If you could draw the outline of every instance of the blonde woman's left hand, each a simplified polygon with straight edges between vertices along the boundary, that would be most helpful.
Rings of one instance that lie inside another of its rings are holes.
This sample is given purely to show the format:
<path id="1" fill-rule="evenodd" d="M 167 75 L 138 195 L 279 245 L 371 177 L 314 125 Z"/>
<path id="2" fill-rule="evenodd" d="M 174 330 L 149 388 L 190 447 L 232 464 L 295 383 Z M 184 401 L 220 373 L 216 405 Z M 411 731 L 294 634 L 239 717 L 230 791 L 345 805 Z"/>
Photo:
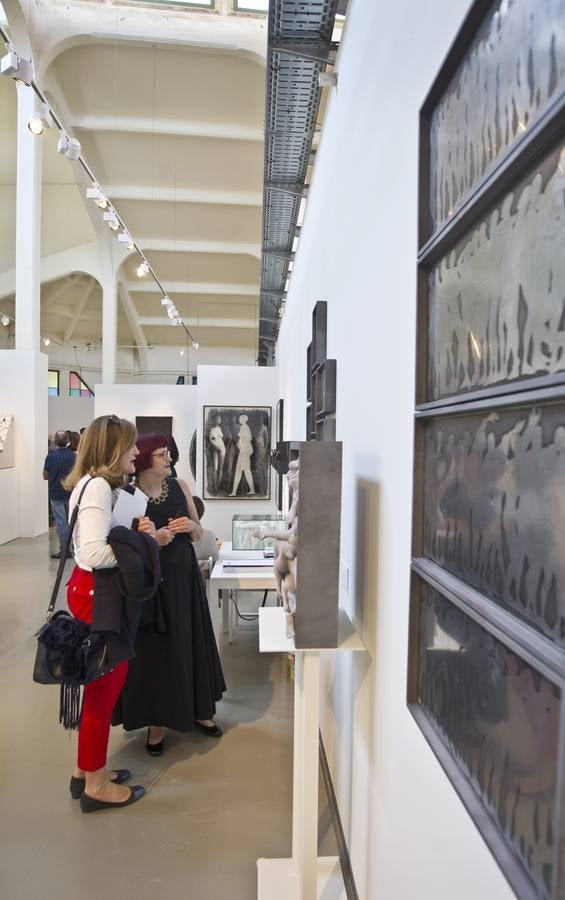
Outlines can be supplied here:
<path id="1" fill-rule="evenodd" d="M 139 517 L 138 528 L 137 527 L 138 532 L 148 534 L 155 537 L 156 531 L 155 525 L 151 519 L 147 516 Z"/>

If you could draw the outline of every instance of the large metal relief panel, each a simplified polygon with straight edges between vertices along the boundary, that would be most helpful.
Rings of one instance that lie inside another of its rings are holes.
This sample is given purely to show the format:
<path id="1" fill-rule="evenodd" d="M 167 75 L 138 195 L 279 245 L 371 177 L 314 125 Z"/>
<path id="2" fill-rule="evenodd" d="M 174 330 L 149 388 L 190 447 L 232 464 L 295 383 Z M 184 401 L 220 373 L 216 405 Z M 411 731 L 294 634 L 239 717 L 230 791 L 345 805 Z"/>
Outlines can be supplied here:
<path id="1" fill-rule="evenodd" d="M 440 417 L 427 422 L 425 436 L 424 554 L 465 582 L 516 614 L 561 646 L 565 646 L 565 403 L 557 403 L 536 407 L 503 409 L 493 412 Z"/>
<path id="2" fill-rule="evenodd" d="M 528 131 L 565 87 L 565 0 L 500 0 L 495 2 L 440 102 L 434 110 L 430 125 L 430 215 L 433 233 L 455 212 L 472 190 L 494 166 L 497 160 Z"/>
<path id="3" fill-rule="evenodd" d="M 433 400 L 479 388 L 565 371 L 565 145 L 559 145 L 511 192 L 506 195 L 429 273 L 429 331 L 428 398 Z"/>
<path id="4" fill-rule="evenodd" d="M 526 871 L 533 884 L 536 898 L 554 897 L 554 862 L 556 854 L 556 794 L 559 726 L 561 699 L 560 689 L 438 592 L 423 583 L 420 613 L 421 626 L 418 683 L 418 700 L 434 730 L 438 733 L 469 782 L 473 791 L 495 824 L 514 857 Z"/>

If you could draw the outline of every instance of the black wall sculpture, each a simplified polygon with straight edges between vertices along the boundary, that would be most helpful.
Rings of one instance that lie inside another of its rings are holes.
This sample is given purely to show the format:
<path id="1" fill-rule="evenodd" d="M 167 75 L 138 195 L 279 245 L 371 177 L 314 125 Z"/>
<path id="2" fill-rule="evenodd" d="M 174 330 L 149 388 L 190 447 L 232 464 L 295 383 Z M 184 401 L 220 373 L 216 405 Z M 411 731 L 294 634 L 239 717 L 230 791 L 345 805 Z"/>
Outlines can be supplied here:
<path id="1" fill-rule="evenodd" d="M 565 36 L 565 0 L 476 0 L 421 110 L 417 397 L 416 402 L 412 584 L 407 698 L 411 711 L 519 898 L 561 900 L 565 897 L 565 715 L 562 700 L 565 687 Z"/>
<path id="2" fill-rule="evenodd" d="M 306 421 L 306 440 L 319 440 L 334 441 L 336 433 L 336 386 L 337 364 L 335 359 L 327 359 L 327 303 L 319 300 L 315 305 L 312 318 L 312 342 L 307 349 L 307 375 L 306 394 L 307 398 Z"/>

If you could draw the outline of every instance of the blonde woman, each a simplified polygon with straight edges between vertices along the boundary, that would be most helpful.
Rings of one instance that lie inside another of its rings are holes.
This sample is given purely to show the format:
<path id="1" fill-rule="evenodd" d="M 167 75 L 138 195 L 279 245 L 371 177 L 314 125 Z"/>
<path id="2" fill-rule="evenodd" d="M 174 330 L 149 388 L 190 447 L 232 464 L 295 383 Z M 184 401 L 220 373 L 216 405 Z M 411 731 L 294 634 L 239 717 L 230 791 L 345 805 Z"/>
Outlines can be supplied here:
<path id="1" fill-rule="evenodd" d="M 69 609 L 75 617 L 91 624 L 93 615 L 94 591 L 94 570 L 117 567 L 116 557 L 107 540 L 111 528 L 112 509 L 125 476 L 135 472 L 136 445 L 136 427 L 130 422 L 113 415 L 97 417 L 83 433 L 75 465 L 64 483 L 65 489 L 72 491 L 68 508 L 73 510 L 84 488 L 73 536 L 75 566 L 68 584 L 67 599 Z M 127 770 L 107 771 L 106 762 L 112 712 L 126 678 L 129 663 L 121 662 L 105 675 L 85 687 L 82 716 L 78 736 L 78 761 L 70 785 L 71 796 L 80 800 L 83 813 L 105 808 L 122 808 L 140 799 L 146 793 L 142 786 L 127 787 L 122 784 L 129 779 L 131 773 Z"/>

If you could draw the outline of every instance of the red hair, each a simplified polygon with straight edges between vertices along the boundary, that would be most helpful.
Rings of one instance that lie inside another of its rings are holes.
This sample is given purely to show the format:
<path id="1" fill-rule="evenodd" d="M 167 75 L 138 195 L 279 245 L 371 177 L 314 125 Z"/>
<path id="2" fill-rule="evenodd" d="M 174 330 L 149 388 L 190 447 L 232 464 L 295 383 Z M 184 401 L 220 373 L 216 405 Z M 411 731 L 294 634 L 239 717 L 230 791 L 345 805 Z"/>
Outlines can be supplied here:
<path id="1" fill-rule="evenodd" d="M 139 453 L 135 460 L 135 471 L 137 476 L 143 471 L 152 467 L 152 454 L 160 448 L 168 448 L 168 439 L 164 435 L 153 433 L 146 433 L 138 436 L 136 443 Z"/>

